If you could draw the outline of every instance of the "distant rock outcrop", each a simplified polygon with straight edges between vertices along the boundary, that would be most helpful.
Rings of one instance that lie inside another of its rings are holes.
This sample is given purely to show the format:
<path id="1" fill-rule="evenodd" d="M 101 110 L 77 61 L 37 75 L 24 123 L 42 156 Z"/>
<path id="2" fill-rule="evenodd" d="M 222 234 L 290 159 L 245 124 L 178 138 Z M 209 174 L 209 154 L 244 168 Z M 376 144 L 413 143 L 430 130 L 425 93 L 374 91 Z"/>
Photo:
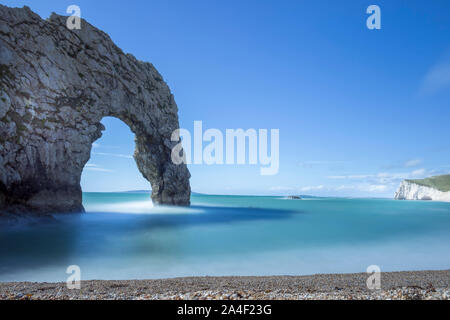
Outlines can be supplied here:
<path id="1" fill-rule="evenodd" d="M 418 200 L 441 201 L 450 201 L 450 175 L 443 175 L 425 179 L 417 180 L 406 180 L 402 182 L 398 190 L 395 195 L 395 200 Z"/>
<path id="2" fill-rule="evenodd" d="M 171 141 L 172 132 L 179 127 L 177 106 L 168 86 L 152 64 L 139 61 L 132 55 L 123 53 L 106 34 L 82 20 L 81 30 L 69 30 L 66 26 L 66 17 L 53 14 L 45 21 L 28 8 L 10 8 L 0 4 L 0 211 L 11 211 L 42 213 L 83 211 L 80 181 L 82 171 L 90 156 L 92 143 L 101 137 L 104 127 L 100 122 L 104 116 L 116 117 L 125 122 L 135 134 L 136 150 L 134 156 L 139 170 L 151 184 L 153 202 L 163 204 L 186 205 L 190 203 L 189 171 L 185 165 L 175 165 L 171 160 L 171 151 L 176 142 Z"/>

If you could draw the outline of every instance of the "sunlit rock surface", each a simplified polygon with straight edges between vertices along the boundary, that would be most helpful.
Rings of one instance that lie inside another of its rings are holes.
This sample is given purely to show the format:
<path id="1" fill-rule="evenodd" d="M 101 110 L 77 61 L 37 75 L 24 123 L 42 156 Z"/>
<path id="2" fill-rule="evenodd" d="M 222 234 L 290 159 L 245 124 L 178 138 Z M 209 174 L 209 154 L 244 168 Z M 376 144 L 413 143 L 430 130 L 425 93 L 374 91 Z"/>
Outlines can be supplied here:
<path id="1" fill-rule="evenodd" d="M 42 19 L 28 8 L 11 8 L 0 5 L 0 207 L 3 212 L 8 211 L 42 213 L 83 211 L 80 181 L 82 171 L 90 156 L 92 143 L 101 137 L 104 127 L 100 122 L 105 115 L 119 118 L 129 126 L 136 136 L 135 160 L 140 171 L 151 184 L 153 202 L 159 204 L 189 205 L 190 201 L 189 171 L 185 165 L 174 165 L 171 160 L 171 151 L 176 142 L 171 141 L 172 132 L 179 127 L 177 106 L 168 86 L 152 64 L 140 61 L 130 54 L 126 54 L 112 42 L 108 35 L 82 20 L 80 30 L 68 30 L 65 17 L 54 14 L 47 20 Z"/>
<path id="2" fill-rule="evenodd" d="M 439 191 L 438 187 L 427 186 L 425 183 L 421 183 L 420 181 L 427 181 L 427 179 L 423 180 L 419 180 L 415 181 L 407 180 L 403 181 L 395 195 L 395 199 L 400 200 L 418 200 L 441 201 L 450 201 L 450 192 L 445 189 Z"/>

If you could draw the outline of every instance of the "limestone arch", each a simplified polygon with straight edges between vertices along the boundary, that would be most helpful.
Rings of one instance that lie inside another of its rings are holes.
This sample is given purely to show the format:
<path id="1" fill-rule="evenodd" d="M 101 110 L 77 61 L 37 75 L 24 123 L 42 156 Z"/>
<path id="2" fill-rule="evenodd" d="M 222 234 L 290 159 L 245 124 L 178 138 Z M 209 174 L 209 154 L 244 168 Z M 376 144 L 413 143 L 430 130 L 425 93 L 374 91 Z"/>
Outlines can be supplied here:
<path id="1" fill-rule="evenodd" d="M 152 64 L 140 61 L 130 54 L 125 54 L 111 40 L 108 35 L 82 20 L 82 30 L 68 30 L 65 17 L 54 14 L 47 20 L 43 20 L 28 8 L 10 8 L 0 5 L 0 18 L 2 25 L 0 36 L 0 130 L 0 206 L 1 210 L 30 211 L 40 213 L 82 211 L 80 180 L 83 168 L 89 159 L 93 142 L 99 138 L 104 128 L 100 121 L 107 116 L 118 118 L 127 124 L 135 135 L 136 149 L 134 157 L 139 170 L 152 186 L 152 199 L 156 204 L 189 205 L 190 201 L 189 171 L 185 165 L 175 165 L 171 160 L 171 150 L 179 141 L 171 141 L 172 132 L 179 128 L 177 105 L 169 88 Z"/>

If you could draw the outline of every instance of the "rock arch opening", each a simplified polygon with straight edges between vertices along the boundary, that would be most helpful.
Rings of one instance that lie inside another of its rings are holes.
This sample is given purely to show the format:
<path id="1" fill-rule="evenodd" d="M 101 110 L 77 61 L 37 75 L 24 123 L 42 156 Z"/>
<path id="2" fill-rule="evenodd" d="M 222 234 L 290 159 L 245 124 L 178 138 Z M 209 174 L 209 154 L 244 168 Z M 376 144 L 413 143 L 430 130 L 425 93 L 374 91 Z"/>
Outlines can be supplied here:
<path id="1" fill-rule="evenodd" d="M 101 137 L 93 143 L 89 161 L 86 164 L 82 172 L 81 185 L 83 192 L 104 192 L 147 191 L 150 198 L 151 185 L 140 172 L 134 159 L 135 145 L 135 135 L 125 123 L 119 119 L 112 117 L 104 117 L 101 122 L 105 128 Z"/>

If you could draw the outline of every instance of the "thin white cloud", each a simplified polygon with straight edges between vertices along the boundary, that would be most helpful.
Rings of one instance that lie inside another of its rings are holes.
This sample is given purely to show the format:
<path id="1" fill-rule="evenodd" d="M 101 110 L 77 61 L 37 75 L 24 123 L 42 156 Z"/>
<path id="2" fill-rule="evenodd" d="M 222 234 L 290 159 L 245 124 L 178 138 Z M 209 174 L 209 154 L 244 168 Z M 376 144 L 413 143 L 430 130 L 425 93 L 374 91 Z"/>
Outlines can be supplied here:
<path id="1" fill-rule="evenodd" d="M 326 178 L 333 179 L 365 179 L 373 177 L 375 175 L 335 175 L 333 176 L 329 176 Z"/>
<path id="2" fill-rule="evenodd" d="M 325 189 L 325 186 L 321 185 L 317 185 L 319 186 L 307 186 L 300 188 L 300 191 L 305 191 L 303 192 L 312 191 L 317 191 Z"/>
<path id="3" fill-rule="evenodd" d="M 417 169 L 419 170 L 414 170 L 411 174 L 412 177 L 417 177 L 425 175 L 426 171 L 426 169 Z"/>
<path id="4" fill-rule="evenodd" d="M 303 161 L 298 163 L 298 165 L 303 167 L 306 168 L 310 168 L 318 166 L 331 166 L 342 165 L 350 163 L 351 162 L 345 161 L 329 161 L 318 160 L 314 161 Z"/>
<path id="5" fill-rule="evenodd" d="M 106 149 L 118 149 L 121 147 L 117 146 L 106 145 L 95 143 L 93 143 L 93 146 L 97 148 Z"/>
<path id="6" fill-rule="evenodd" d="M 345 175 L 329 176 L 326 178 L 331 179 L 352 179 L 356 180 L 373 179 L 402 179 L 415 178 L 426 174 L 426 169 L 421 168 L 423 169 L 418 169 L 411 172 L 401 173 L 395 173 L 383 172 L 376 174 L 353 175 Z"/>
<path id="7" fill-rule="evenodd" d="M 114 170 L 110 170 L 110 169 L 103 168 L 95 164 L 86 164 L 84 170 L 90 171 L 103 172 L 114 172 Z"/>
<path id="8" fill-rule="evenodd" d="M 375 193 L 375 194 L 384 193 L 389 190 L 392 186 L 381 184 L 355 183 L 357 184 L 345 184 L 337 186 L 326 186 L 322 185 L 314 186 L 308 186 L 300 188 L 300 192 L 317 192 L 329 194 L 339 194 L 351 192 Z"/>
<path id="9" fill-rule="evenodd" d="M 94 155 L 106 156 L 115 157 L 123 158 L 132 159 L 133 159 L 133 156 L 124 154 L 110 153 L 96 152 L 91 153 Z"/>
<path id="10" fill-rule="evenodd" d="M 404 167 L 408 168 L 415 167 L 423 163 L 423 160 L 419 159 L 412 159 L 410 160 L 406 162 L 405 161 Z"/>
<path id="11" fill-rule="evenodd" d="M 388 187 L 389 186 L 383 185 L 369 185 L 366 190 L 370 192 L 384 192 Z"/>
<path id="12" fill-rule="evenodd" d="M 339 195 L 358 194 L 378 196 L 386 196 L 392 193 L 393 195 L 400 182 L 405 179 L 410 179 L 423 178 L 430 175 L 432 172 L 423 168 L 405 172 L 397 172 L 393 173 L 389 172 L 381 172 L 373 174 L 341 175 L 326 177 L 333 180 L 341 180 L 346 183 L 339 185 L 328 185 L 324 184 L 305 186 L 297 188 L 285 187 L 279 186 L 273 187 L 269 190 L 271 191 L 312 194 L 327 195 Z"/>
<path id="13" fill-rule="evenodd" d="M 355 190 L 359 191 L 372 193 L 377 192 L 382 192 L 386 191 L 389 187 L 387 185 L 379 184 L 358 184 L 354 185 L 342 185 L 338 187 L 335 188 L 335 190 L 340 191 L 351 190 Z"/>
<path id="14" fill-rule="evenodd" d="M 92 167 L 90 168 L 85 168 L 85 170 L 89 171 L 104 172 L 114 172 L 113 170 L 97 167 L 98 168 Z"/>
<path id="15" fill-rule="evenodd" d="M 284 192 L 295 191 L 295 188 L 289 187 L 279 186 L 275 186 L 268 189 L 271 191 Z"/>
<path id="16" fill-rule="evenodd" d="M 356 182 L 349 185 L 353 186 L 360 191 L 374 192 L 372 191 L 383 191 L 390 187 L 391 188 L 396 187 L 402 180 L 407 179 L 414 179 L 423 178 L 431 173 L 426 170 L 422 168 L 408 172 L 399 173 L 381 172 L 376 174 L 358 175 L 352 175 L 330 176 L 326 178 L 333 179 L 354 181 Z M 341 190 L 345 189 L 342 185 Z M 348 185 L 344 187 L 349 187 Z"/>
<path id="17" fill-rule="evenodd" d="M 450 89 L 450 57 L 447 57 L 447 59 L 438 63 L 432 67 L 430 69 L 425 76 L 420 89 L 419 93 L 422 95 L 429 95 L 434 94 L 445 89 Z"/>
<path id="18" fill-rule="evenodd" d="M 335 187 L 335 190 L 339 191 L 346 190 L 351 190 L 355 189 L 355 186 L 353 185 L 341 185 L 337 187 Z"/>

